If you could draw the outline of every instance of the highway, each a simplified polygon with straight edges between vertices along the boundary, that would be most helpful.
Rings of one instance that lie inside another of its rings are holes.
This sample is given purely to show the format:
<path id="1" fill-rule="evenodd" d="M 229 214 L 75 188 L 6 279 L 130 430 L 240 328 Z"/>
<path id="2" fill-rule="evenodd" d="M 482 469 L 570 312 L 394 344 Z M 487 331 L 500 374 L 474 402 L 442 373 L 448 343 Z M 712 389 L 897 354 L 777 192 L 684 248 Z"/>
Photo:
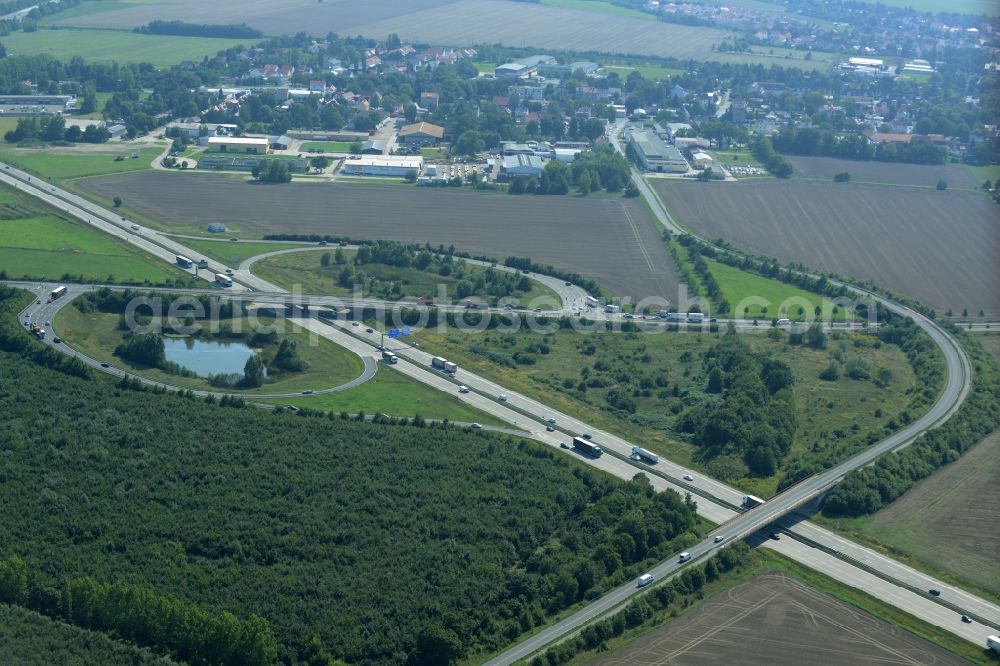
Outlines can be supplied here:
<path id="1" fill-rule="evenodd" d="M 731 509 L 743 495 L 740 491 L 708 478 L 695 478 L 694 483 L 681 480 L 685 470 L 663 459 L 656 467 L 664 476 L 650 475 L 656 489 L 672 488 L 680 492 L 693 491 L 699 496 L 699 512 L 715 522 L 723 522 L 727 541 L 763 528 L 827 488 L 849 470 L 869 463 L 884 452 L 911 442 L 912 437 L 952 414 L 968 390 L 970 370 L 967 359 L 952 338 L 920 315 L 893 303 L 884 305 L 914 318 L 940 344 L 948 364 L 947 385 L 930 411 L 913 424 L 835 468 L 807 480 L 750 512 L 738 514 Z M 587 432 L 604 448 L 625 458 L 632 449 L 629 442 L 594 429 L 533 399 L 505 390 L 501 386 L 462 370 L 459 374 L 460 381 L 472 389 L 468 394 L 457 394 L 457 379 L 429 369 L 429 354 L 400 344 L 396 350 L 402 360 L 396 367 L 416 379 L 441 390 L 455 392 L 459 398 L 529 432 L 534 438 L 556 447 L 570 435 Z M 583 626 L 588 620 L 636 591 L 631 583 L 586 606 L 581 612 L 547 629 L 489 663 L 509 663 Z M 41 188 L 8 175 L 7 169 L 0 171 L 1 179 L 11 178 L 19 188 L 41 198 L 51 197 L 49 202 L 96 225 L 120 233 L 127 220 L 119 220 L 115 214 L 44 183 Z M 348 322 L 329 323 L 308 319 L 294 321 L 363 355 L 381 342 L 381 331 L 369 333 L 350 329 Z M 979 608 L 977 615 L 1000 627 L 1000 608 L 905 567 L 901 570 L 922 589 L 937 587 L 942 590 L 942 601 L 953 599 L 960 601 L 963 609 Z M 985 634 L 980 631 L 975 639 L 969 636 L 969 625 L 959 626 L 954 610 L 914 594 L 903 609 L 979 644 Z M 197 255 L 175 241 L 157 235 L 156 242 L 142 237 L 136 244 L 172 263 L 176 254 Z M 633 464 L 610 454 L 590 463 L 622 478 L 631 478 L 638 470 Z M 793 558 L 834 576 L 826 561 L 830 556 L 813 547 L 805 552 L 792 552 Z M 899 598 L 899 585 L 881 579 L 882 585 L 865 585 L 866 591 L 893 603 Z M 238 281 L 257 292 L 280 293 L 280 289 L 254 276 L 241 274 Z M 842 539 L 812 526 L 812 539 L 833 550 Z M 718 547 L 708 539 L 689 549 L 696 558 Z M 673 559 L 652 569 L 659 578 L 670 574 L 677 566 Z M 547 418 L 555 418 L 557 431 L 550 433 L 545 428 Z M 656 198 L 649 200 L 655 212 L 659 204 Z M 498 400 L 500 392 L 507 395 L 505 403 Z M 800 525 L 790 528 L 792 535 L 801 529 Z M 856 551 L 864 555 L 866 550 L 856 545 Z M 218 265 L 211 270 L 221 272 L 225 267 Z M 236 285 L 231 293 L 237 294 L 242 287 Z M 878 567 L 886 564 L 873 559 Z"/>

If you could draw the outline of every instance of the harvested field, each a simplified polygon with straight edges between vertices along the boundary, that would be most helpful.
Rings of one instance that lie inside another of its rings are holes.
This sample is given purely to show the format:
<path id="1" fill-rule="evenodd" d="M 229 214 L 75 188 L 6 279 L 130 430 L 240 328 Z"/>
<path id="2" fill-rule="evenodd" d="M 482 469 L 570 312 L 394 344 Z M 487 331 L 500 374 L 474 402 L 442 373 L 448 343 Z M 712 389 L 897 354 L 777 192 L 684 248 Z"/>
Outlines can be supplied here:
<path id="1" fill-rule="evenodd" d="M 55 25 L 115 27 L 135 27 L 156 19 L 180 19 L 194 23 L 246 23 L 269 34 L 292 34 L 302 31 L 317 35 L 333 32 L 381 39 L 394 32 L 405 40 L 462 46 L 477 43 L 502 43 L 514 46 L 535 46 L 541 48 L 587 50 L 620 53 L 623 49 L 636 54 L 700 59 L 714 56 L 711 46 L 736 33 L 711 28 L 686 26 L 584 10 L 524 3 L 513 5 L 508 0 L 422 0 L 419 4 L 408 0 L 370 0 L 360 3 L 349 0 L 288 0 L 278 3 L 267 0 L 218 0 L 208 3 L 197 0 L 175 0 L 171 2 L 145 3 L 53 21 Z M 808 66 L 812 63 L 795 61 L 799 65 Z M 823 68 L 830 63 L 817 63 Z"/>
<path id="2" fill-rule="evenodd" d="M 520 196 L 392 185 L 334 183 L 324 184 L 258 185 L 209 174 L 187 174 L 150 171 L 76 181 L 103 201 L 120 194 L 132 210 L 167 227 L 202 226 L 215 220 L 254 234 L 286 233 L 315 233 L 450 246 L 467 252 L 504 258 L 511 255 L 522 256 L 597 280 L 605 288 L 617 295 L 639 297 L 658 295 L 676 302 L 679 278 L 657 229 L 640 200 L 608 197 Z"/>
<path id="3" fill-rule="evenodd" d="M 815 178 L 832 180 L 835 174 L 843 172 L 849 173 L 853 182 L 865 182 L 935 187 L 939 180 L 945 180 L 951 188 L 979 188 L 982 183 L 969 168 L 960 164 L 925 165 L 852 160 L 828 157 L 804 157 L 788 156 L 795 169 L 794 178 Z"/>
<path id="4" fill-rule="evenodd" d="M 941 469 L 874 516 L 862 520 L 859 529 L 879 542 L 924 561 L 938 569 L 952 573 L 1000 596 L 1000 579 L 997 574 L 996 553 L 1000 552 L 1000 533 L 990 527 L 996 525 L 1000 510 L 1000 431 L 994 431 L 964 454 L 955 462 Z"/>
<path id="5" fill-rule="evenodd" d="M 941 311 L 949 309 L 1000 315 L 1000 207 L 985 196 L 976 193 L 889 187 L 854 183 L 840 184 L 795 180 L 765 180 L 707 185 L 666 179 L 650 179 L 676 220 L 708 238 L 722 238 L 746 250 L 865 280 L 914 298 Z"/>
<path id="6" fill-rule="evenodd" d="M 671 664 L 700 665 L 731 664 L 768 666 L 893 664 L 964 664 L 964 660 L 922 639 L 778 572 L 768 572 L 714 597 L 680 618 L 620 648 L 589 662 L 595 666 L 657 666 Z"/>

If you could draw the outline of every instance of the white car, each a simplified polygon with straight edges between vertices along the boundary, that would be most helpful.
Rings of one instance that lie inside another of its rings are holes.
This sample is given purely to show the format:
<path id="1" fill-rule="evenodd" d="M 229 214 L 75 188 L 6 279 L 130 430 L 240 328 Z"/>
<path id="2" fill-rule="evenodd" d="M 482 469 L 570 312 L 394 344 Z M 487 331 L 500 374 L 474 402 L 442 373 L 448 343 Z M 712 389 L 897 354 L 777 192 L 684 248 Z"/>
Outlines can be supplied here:
<path id="1" fill-rule="evenodd" d="M 459 393 L 469 393 L 470 389 L 466 386 L 461 384 L 458 388 Z"/>
<path id="2" fill-rule="evenodd" d="M 685 474 L 683 477 L 684 480 L 689 482 L 694 480 L 693 476 L 689 474 Z"/>
<path id="3" fill-rule="evenodd" d="M 719 535 L 714 538 L 714 543 L 718 543 L 722 542 L 725 538 L 724 536 L 720 535 Z"/>
<path id="4" fill-rule="evenodd" d="M 501 393 L 498 397 L 498 400 L 502 402 L 506 402 L 507 401 L 507 397 L 506 394 Z"/>
<path id="5" fill-rule="evenodd" d="M 475 422 L 471 424 L 471 427 L 474 429 L 481 429 L 483 428 L 482 424 L 478 423 L 479 422 Z"/>
<path id="6" fill-rule="evenodd" d="M 637 587 L 641 588 L 649 585 L 654 581 L 654 577 L 649 574 L 645 574 L 640 576 L 637 582 Z"/>

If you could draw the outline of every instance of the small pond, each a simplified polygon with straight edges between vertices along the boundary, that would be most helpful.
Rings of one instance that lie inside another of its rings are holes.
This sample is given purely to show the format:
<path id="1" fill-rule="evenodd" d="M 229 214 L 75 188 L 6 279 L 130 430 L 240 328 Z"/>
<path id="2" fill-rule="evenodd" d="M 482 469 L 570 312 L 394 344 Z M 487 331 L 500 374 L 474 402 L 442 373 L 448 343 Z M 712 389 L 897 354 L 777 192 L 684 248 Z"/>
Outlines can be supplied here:
<path id="1" fill-rule="evenodd" d="M 219 374 L 243 374 L 246 361 L 255 353 L 244 342 L 222 342 L 192 338 L 164 337 L 166 360 L 176 363 L 202 377 Z"/>

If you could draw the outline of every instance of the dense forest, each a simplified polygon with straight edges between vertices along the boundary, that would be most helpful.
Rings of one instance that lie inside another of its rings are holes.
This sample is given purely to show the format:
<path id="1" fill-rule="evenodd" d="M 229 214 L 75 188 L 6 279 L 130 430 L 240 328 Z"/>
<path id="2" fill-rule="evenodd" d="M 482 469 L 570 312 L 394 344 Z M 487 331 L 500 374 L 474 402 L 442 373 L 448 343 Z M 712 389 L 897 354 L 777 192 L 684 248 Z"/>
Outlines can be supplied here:
<path id="1" fill-rule="evenodd" d="M 98 587 L 120 585 L 220 616 L 227 612 L 244 622 L 259 614 L 273 629 L 281 662 L 327 663 L 338 657 L 353 663 L 445 663 L 462 654 L 498 649 L 560 609 L 637 573 L 645 563 L 689 544 L 698 525 L 693 506 L 674 493 L 655 493 L 642 478 L 623 484 L 531 442 L 442 425 L 366 423 L 307 412 L 272 412 L 120 386 L 102 378 L 89 381 L 41 367 L 32 360 L 44 348 L 21 330 L 12 314 L 25 303 L 22 293 L 3 288 L 0 297 L 0 519 L 6 528 L 0 560 L 23 559 L 30 589 L 62 590 L 85 578 Z M 54 614 L 65 613 L 57 593 L 50 598 Z"/>

